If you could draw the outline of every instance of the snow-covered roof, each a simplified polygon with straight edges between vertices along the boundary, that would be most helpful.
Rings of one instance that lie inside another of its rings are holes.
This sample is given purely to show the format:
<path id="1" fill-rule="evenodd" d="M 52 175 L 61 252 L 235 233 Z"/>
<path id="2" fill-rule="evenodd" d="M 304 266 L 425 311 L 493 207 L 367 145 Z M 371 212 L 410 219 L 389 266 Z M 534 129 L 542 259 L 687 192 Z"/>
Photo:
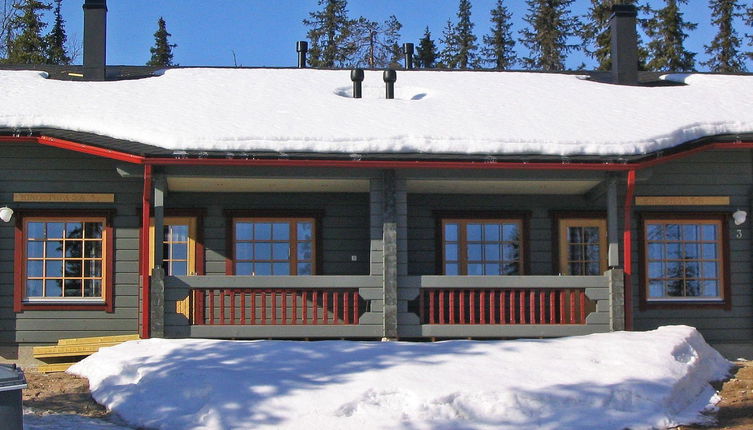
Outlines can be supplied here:
<path id="1" fill-rule="evenodd" d="M 307 152 L 330 153 L 517 154 L 568 155 L 638 155 L 668 148 L 705 136 L 753 132 L 753 76 L 692 75 L 668 75 L 665 79 L 683 82 L 685 86 L 637 87 L 597 83 L 575 75 L 513 72 L 452 72 L 420 71 L 398 72 L 394 100 L 386 100 L 381 71 L 367 71 L 362 99 L 352 99 L 349 70 L 271 69 L 212 69 L 190 68 L 166 70 L 162 75 L 145 79 L 101 82 L 78 82 L 47 79 L 42 71 L 0 71 L 0 127 L 25 129 L 46 127 L 98 134 L 174 150 Z"/>

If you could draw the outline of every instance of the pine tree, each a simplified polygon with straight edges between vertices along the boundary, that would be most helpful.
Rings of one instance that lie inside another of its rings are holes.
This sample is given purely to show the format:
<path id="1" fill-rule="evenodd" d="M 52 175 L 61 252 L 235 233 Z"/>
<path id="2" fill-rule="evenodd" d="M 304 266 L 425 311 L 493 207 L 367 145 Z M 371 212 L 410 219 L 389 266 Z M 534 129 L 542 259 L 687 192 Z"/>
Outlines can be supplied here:
<path id="1" fill-rule="evenodd" d="M 478 48 L 476 43 L 477 38 L 473 33 L 474 24 L 471 20 L 471 5 L 470 0 L 460 0 L 457 14 L 458 22 L 455 26 L 457 37 L 457 43 L 458 51 L 455 63 L 460 69 L 474 68 L 478 67 L 478 56 L 477 52 Z"/>
<path id="2" fill-rule="evenodd" d="M 18 4 L 19 4 L 20 0 L 2 0 L 2 7 L 0 10 L 0 59 L 4 59 L 7 53 L 7 49 L 9 42 L 12 38 L 11 23 L 12 19 L 17 15 L 17 8 L 13 7 Z"/>
<path id="3" fill-rule="evenodd" d="M 434 68 L 438 56 L 436 44 L 432 39 L 429 27 L 427 26 L 424 33 L 424 37 L 419 40 L 419 43 L 417 48 L 416 59 L 417 66 L 421 68 Z"/>
<path id="4" fill-rule="evenodd" d="M 569 52 L 577 49 L 578 45 L 568 44 L 568 38 L 578 35 L 580 23 L 577 18 L 570 15 L 570 6 L 574 0 L 526 0 L 528 7 L 528 13 L 524 19 L 530 26 L 520 31 L 522 44 L 530 51 L 531 56 L 522 59 L 525 68 L 549 71 L 557 71 L 564 70 L 566 57 Z"/>
<path id="5" fill-rule="evenodd" d="M 652 16 L 647 22 L 646 33 L 650 39 L 648 46 L 649 60 L 646 67 L 650 70 L 659 71 L 693 71 L 695 64 L 695 54 L 686 50 L 683 45 L 684 40 L 689 36 L 686 32 L 696 28 L 697 24 L 684 21 L 678 4 L 685 4 L 688 0 L 665 0 L 665 7 L 657 10 L 651 10 Z"/>
<path id="6" fill-rule="evenodd" d="M 71 59 L 66 52 L 65 45 L 67 38 L 65 31 L 63 19 L 61 15 L 61 6 L 62 0 L 55 0 L 54 17 L 54 23 L 50 32 L 46 37 L 47 47 L 46 62 L 50 64 L 71 64 Z"/>
<path id="7" fill-rule="evenodd" d="M 151 56 L 150 60 L 145 64 L 148 66 L 169 67 L 178 65 L 173 63 L 173 56 L 172 49 L 178 45 L 169 43 L 168 39 L 171 35 L 166 29 L 166 23 L 162 16 L 158 21 L 158 30 L 154 33 L 155 41 L 155 45 L 150 48 Z"/>
<path id="8" fill-rule="evenodd" d="M 13 6 L 16 10 L 16 14 L 10 21 L 10 35 L 7 39 L 7 55 L 6 62 L 13 64 L 41 64 L 46 62 L 47 42 L 41 34 L 46 25 L 41 18 L 43 11 L 51 9 L 51 6 L 39 0 L 24 0 Z"/>
<path id="9" fill-rule="evenodd" d="M 581 35 L 584 42 L 584 49 L 586 54 L 590 57 L 595 59 L 598 63 L 596 70 L 606 71 L 611 70 L 611 34 L 609 24 L 609 19 L 612 13 L 612 6 L 619 4 L 635 5 L 638 0 L 591 0 L 591 6 L 584 20 Z M 639 69 L 645 69 L 646 50 L 639 33 L 638 41 Z M 638 6 L 639 11 L 645 10 L 645 6 Z M 643 25 L 643 21 L 639 19 L 638 24 Z"/>
<path id="10" fill-rule="evenodd" d="M 745 67 L 743 61 L 743 56 L 740 52 L 741 41 L 733 27 L 733 22 L 735 18 L 740 16 L 740 12 L 742 5 L 736 0 L 710 0 L 709 4 L 712 14 L 712 22 L 719 30 L 710 45 L 705 45 L 705 52 L 711 57 L 706 61 L 701 63 L 713 72 L 730 73 L 738 73 L 744 71 Z"/>
<path id="11" fill-rule="evenodd" d="M 491 20 L 492 26 L 490 35 L 483 37 L 484 46 L 482 53 L 485 62 L 491 64 L 494 69 L 501 70 L 507 69 L 514 65 L 517 61 L 517 57 L 514 50 L 515 42 L 511 34 L 511 15 L 507 8 L 503 6 L 503 0 L 497 0 L 496 6 L 491 12 Z"/>
<path id="12" fill-rule="evenodd" d="M 319 0 L 318 5 L 324 8 L 320 11 L 309 13 L 310 19 L 304 19 L 303 23 L 310 28 L 306 35 L 311 42 L 308 61 L 311 67 L 332 67 L 345 65 L 352 53 L 347 44 L 354 21 L 348 18 L 347 0 Z"/>
<path id="13" fill-rule="evenodd" d="M 442 33 L 442 38 L 439 40 L 442 45 L 442 49 L 440 53 L 440 62 L 437 67 L 444 68 L 454 68 L 456 63 L 455 62 L 459 52 L 458 39 L 455 28 L 450 20 L 448 19 Z"/>
<path id="14" fill-rule="evenodd" d="M 345 45 L 347 52 L 351 53 L 345 63 L 349 66 L 360 66 L 364 65 L 370 68 L 378 68 L 393 67 L 398 66 L 402 55 L 399 45 L 401 24 L 393 14 L 382 24 L 360 17 L 352 24 L 348 39 Z"/>

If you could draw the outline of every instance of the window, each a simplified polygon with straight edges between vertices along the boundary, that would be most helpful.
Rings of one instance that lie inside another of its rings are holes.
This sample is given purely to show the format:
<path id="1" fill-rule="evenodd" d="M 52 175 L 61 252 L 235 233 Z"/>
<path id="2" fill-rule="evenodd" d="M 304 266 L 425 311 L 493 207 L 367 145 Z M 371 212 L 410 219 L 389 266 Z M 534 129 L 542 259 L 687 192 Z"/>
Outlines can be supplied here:
<path id="1" fill-rule="evenodd" d="M 164 222 L 162 238 L 163 256 L 163 267 L 167 276 L 180 276 L 193 275 L 197 274 L 197 217 L 165 217 Z M 150 233 L 150 241 L 151 249 L 154 250 L 154 235 L 153 224 Z"/>
<path id="2" fill-rule="evenodd" d="M 111 303 L 105 303 L 110 300 L 112 244 L 112 231 L 107 216 L 19 216 L 16 234 L 16 251 L 18 271 L 16 275 L 16 310 L 29 309 L 51 309 L 46 305 L 103 305 L 107 304 L 107 310 L 111 310 Z"/>
<path id="3" fill-rule="evenodd" d="M 602 275 L 607 269 L 607 262 L 606 253 L 607 249 L 606 228 L 606 220 L 602 218 L 559 218 L 559 273 L 566 275 Z"/>
<path id="4" fill-rule="evenodd" d="M 684 215 L 645 216 L 643 220 L 644 289 L 643 294 L 647 303 L 676 302 L 688 302 L 693 303 L 704 302 L 721 303 L 728 295 L 727 263 L 726 259 L 725 216 L 690 216 Z"/>
<path id="5" fill-rule="evenodd" d="M 522 237 L 523 222 L 519 219 L 442 219 L 442 268 L 444 275 L 518 275 L 522 273 L 523 262 Z"/>
<path id="6" fill-rule="evenodd" d="M 314 275 L 316 270 L 316 235 L 315 228 L 316 222 L 314 218 L 233 218 L 233 271 L 235 275 L 274 276 L 297 275 Z"/>

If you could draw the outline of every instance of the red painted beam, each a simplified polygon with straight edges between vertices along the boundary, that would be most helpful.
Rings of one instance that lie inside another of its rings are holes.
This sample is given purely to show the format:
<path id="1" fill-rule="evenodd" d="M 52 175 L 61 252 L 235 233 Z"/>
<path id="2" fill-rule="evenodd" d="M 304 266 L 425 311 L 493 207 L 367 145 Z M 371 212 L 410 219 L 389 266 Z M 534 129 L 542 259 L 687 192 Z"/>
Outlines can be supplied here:
<path id="1" fill-rule="evenodd" d="M 152 165 L 144 165 L 144 175 L 142 199 L 142 214 L 141 241 L 139 250 L 141 266 L 142 294 L 142 329 L 141 338 L 146 339 L 150 338 L 151 333 L 150 330 L 150 296 L 151 292 L 150 283 L 150 259 L 149 252 L 150 218 L 152 183 Z"/>
<path id="2" fill-rule="evenodd" d="M 627 175 L 627 183 L 624 207 L 623 251 L 624 279 L 624 296 L 625 330 L 633 330 L 633 309 L 632 274 L 632 236 L 631 232 L 632 226 L 632 206 L 634 198 L 635 185 L 636 181 L 636 174 L 635 170 L 630 170 Z"/>

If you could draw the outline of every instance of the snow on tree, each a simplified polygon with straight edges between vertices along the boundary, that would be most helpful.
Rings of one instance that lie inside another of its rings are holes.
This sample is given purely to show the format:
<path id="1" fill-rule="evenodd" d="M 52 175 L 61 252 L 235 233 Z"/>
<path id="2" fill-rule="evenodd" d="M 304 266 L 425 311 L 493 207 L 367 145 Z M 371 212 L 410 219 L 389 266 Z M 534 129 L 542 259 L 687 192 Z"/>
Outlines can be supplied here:
<path id="1" fill-rule="evenodd" d="M 734 19 L 740 16 L 740 11 L 742 7 L 738 0 L 710 0 L 709 5 L 712 15 L 712 24 L 718 28 L 718 32 L 709 45 L 705 45 L 705 51 L 710 57 L 707 61 L 700 63 L 713 72 L 732 73 L 741 72 L 745 70 L 745 66 L 743 62 L 743 55 L 740 51 L 741 41 L 733 26 Z"/>
<path id="2" fill-rule="evenodd" d="M 650 9 L 651 15 L 647 22 L 645 30 L 649 38 L 648 49 L 649 60 L 646 66 L 648 70 L 661 71 L 692 71 L 695 66 L 695 53 L 686 50 L 683 44 L 688 35 L 685 31 L 690 31 L 696 28 L 698 24 L 685 21 L 678 5 L 686 4 L 688 0 L 664 0 L 664 7 L 660 9 Z"/>
<path id="3" fill-rule="evenodd" d="M 438 57 L 437 48 L 435 43 L 432 39 L 431 33 L 428 26 L 425 29 L 423 38 L 420 39 L 416 50 L 417 52 L 415 56 L 418 67 L 423 68 L 435 68 L 435 63 Z"/>
<path id="4" fill-rule="evenodd" d="M 491 16 L 490 20 L 492 24 L 491 31 L 489 35 L 483 37 L 484 46 L 482 50 L 482 54 L 484 62 L 491 64 L 494 69 L 500 70 L 504 70 L 509 68 L 517 62 L 517 56 L 514 50 L 515 42 L 511 34 L 511 21 L 512 15 L 503 4 L 503 0 L 497 0 L 495 8 L 491 10 Z"/>
<path id="5" fill-rule="evenodd" d="M 150 60 L 145 64 L 148 66 L 160 66 L 165 67 L 176 66 L 178 65 L 173 63 L 173 56 L 172 49 L 178 45 L 169 43 L 168 39 L 171 35 L 166 29 L 166 23 L 162 16 L 158 21 L 158 30 L 154 33 L 155 41 L 155 45 L 150 48 L 151 56 Z"/>
<path id="6" fill-rule="evenodd" d="M 16 12 L 9 21 L 9 31 L 6 35 L 6 62 L 13 64 L 41 64 L 47 61 L 47 41 L 42 32 L 47 24 L 40 19 L 43 12 L 52 9 L 50 5 L 39 0 L 23 0 L 12 5 Z"/>
<path id="7" fill-rule="evenodd" d="M 393 14 L 383 24 L 360 17 L 353 22 L 345 50 L 352 53 L 346 61 L 351 66 L 365 66 L 371 68 L 379 68 L 394 67 L 399 64 L 401 53 L 399 46 L 401 24 Z"/>
<path id="8" fill-rule="evenodd" d="M 64 26 L 64 21 L 61 14 L 61 6 L 62 0 L 55 0 L 54 17 L 54 21 L 53 26 L 50 32 L 46 37 L 47 47 L 46 62 L 50 64 L 71 64 L 71 58 L 68 54 L 65 45 L 67 41 L 67 38 Z"/>
<path id="9" fill-rule="evenodd" d="M 612 14 L 612 6 L 619 4 L 636 5 L 637 0 L 591 0 L 591 5 L 586 16 L 584 17 L 581 35 L 584 42 L 584 50 L 587 55 L 597 61 L 596 70 L 605 71 L 611 70 L 611 33 L 609 25 L 609 20 Z M 647 52 L 643 42 L 639 33 L 638 41 L 639 69 L 644 69 Z M 645 11 L 645 6 L 637 6 L 640 11 Z M 638 21 L 642 26 L 644 20 L 639 19 Z"/>
<path id="10" fill-rule="evenodd" d="M 471 20 L 471 4 L 469 0 L 460 0 L 458 6 L 458 13 L 457 11 L 458 22 L 454 25 L 448 20 L 443 36 L 442 42 L 444 46 L 442 53 L 442 62 L 445 67 L 465 69 L 478 67 L 479 61 L 476 42 L 477 38 L 473 33 L 474 24 Z"/>
<path id="11" fill-rule="evenodd" d="M 322 10 L 309 13 L 309 19 L 304 19 L 303 24 L 309 28 L 307 36 L 310 41 L 310 45 L 308 61 L 311 67 L 332 67 L 345 65 L 352 54 L 352 49 L 348 49 L 348 41 L 354 21 L 348 18 L 347 0 L 319 0 L 318 5 L 323 6 Z"/>
<path id="12" fill-rule="evenodd" d="M 579 32 L 580 23 L 578 19 L 570 15 L 570 6 L 575 0 L 526 0 L 528 7 L 528 14 L 523 19 L 529 24 L 529 28 L 525 28 L 520 31 L 521 36 L 520 41 L 530 52 L 530 56 L 522 59 L 525 68 L 548 71 L 560 71 L 565 69 L 565 62 L 568 52 L 578 49 L 578 45 L 568 44 L 568 38 L 576 36 Z"/>

